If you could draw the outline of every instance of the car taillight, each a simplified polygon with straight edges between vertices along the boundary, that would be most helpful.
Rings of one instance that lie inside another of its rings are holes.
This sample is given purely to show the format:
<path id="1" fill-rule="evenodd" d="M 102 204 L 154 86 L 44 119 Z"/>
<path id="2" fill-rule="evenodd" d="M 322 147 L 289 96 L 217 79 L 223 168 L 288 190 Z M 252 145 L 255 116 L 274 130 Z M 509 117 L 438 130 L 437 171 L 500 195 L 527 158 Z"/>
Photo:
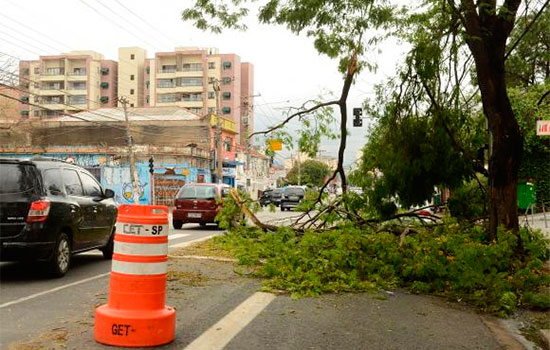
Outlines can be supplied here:
<path id="1" fill-rule="evenodd" d="M 26 221 L 27 222 L 42 222 L 46 220 L 48 216 L 50 209 L 50 201 L 46 200 L 32 201 Z"/>

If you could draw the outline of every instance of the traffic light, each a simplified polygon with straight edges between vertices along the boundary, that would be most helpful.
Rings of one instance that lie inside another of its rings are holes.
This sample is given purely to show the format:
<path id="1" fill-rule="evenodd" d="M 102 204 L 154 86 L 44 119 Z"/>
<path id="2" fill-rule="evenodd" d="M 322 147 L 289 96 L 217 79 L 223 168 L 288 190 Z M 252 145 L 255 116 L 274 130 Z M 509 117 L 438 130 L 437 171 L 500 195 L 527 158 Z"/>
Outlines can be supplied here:
<path id="1" fill-rule="evenodd" d="M 353 125 L 355 127 L 362 127 L 362 117 L 361 119 L 362 113 L 362 109 L 360 108 L 353 108 L 353 116 L 354 114 Z"/>
<path id="2" fill-rule="evenodd" d="M 152 175 L 154 172 L 154 158 L 151 156 L 149 160 L 149 171 Z"/>

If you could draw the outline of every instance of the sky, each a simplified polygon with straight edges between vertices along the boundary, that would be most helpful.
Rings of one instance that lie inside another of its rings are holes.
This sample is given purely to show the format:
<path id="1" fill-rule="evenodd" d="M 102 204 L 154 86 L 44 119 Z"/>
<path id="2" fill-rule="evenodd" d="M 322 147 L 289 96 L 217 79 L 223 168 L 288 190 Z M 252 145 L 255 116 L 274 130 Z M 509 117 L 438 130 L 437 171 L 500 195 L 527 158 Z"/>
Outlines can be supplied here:
<path id="1" fill-rule="evenodd" d="M 321 96 L 325 99 L 330 99 L 329 91 L 339 96 L 343 80 L 337 69 L 338 61 L 320 55 L 313 46 L 313 40 L 304 35 L 298 36 L 279 26 L 259 25 L 253 15 L 245 21 L 249 27 L 246 32 L 236 31 L 225 31 L 221 34 L 214 34 L 196 29 L 191 23 L 181 21 L 181 12 L 195 1 L 187 0 L 166 0 L 160 1 L 126 0 L 0 0 L 0 53 L 6 53 L 21 59 L 37 59 L 39 55 L 57 54 L 74 50 L 92 50 L 103 54 L 106 59 L 117 60 L 118 47 L 137 46 L 146 49 L 149 58 L 159 51 L 172 51 L 179 46 L 216 47 L 222 53 L 234 53 L 240 56 L 242 61 L 253 63 L 255 70 L 255 95 L 260 95 L 254 98 L 255 131 L 262 130 L 284 119 L 284 112 L 289 106 L 299 107 L 304 101 Z M 360 74 L 351 89 L 348 101 L 348 115 L 351 116 L 352 108 L 361 106 L 365 98 L 372 97 L 374 86 L 393 74 L 405 50 L 393 42 L 381 45 L 370 58 L 378 63 L 377 73 L 365 71 Z M 355 162 L 357 153 L 366 142 L 368 119 L 362 128 L 354 128 L 350 116 L 348 126 L 349 133 L 344 165 Z M 323 155 L 337 156 L 339 140 L 328 141 L 324 140 L 321 148 Z M 285 149 L 275 157 L 279 161 L 289 156 L 293 151 Z"/>

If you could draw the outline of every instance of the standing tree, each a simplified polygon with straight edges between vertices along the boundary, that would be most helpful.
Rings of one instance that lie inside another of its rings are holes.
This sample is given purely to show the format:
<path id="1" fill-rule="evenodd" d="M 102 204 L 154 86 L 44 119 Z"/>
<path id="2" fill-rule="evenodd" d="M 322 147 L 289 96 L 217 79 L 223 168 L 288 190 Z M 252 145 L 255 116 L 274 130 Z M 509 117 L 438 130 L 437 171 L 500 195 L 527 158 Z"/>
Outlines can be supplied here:
<path id="1" fill-rule="evenodd" d="M 287 175 L 286 178 L 289 184 L 296 185 L 300 184 L 320 187 L 324 184 L 326 177 L 330 175 L 330 170 L 328 166 L 324 163 L 316 160 L 307 160 L 299 164 L 294 165 Z"/>
<path id="2" fill-rule="evenodd" d="M 517 204 L 517 180 L 522 151 L 522 137 L 507 94 L 505 67 L 507 41 L 513 28 L 521 0 L 505 0 L 500 4 L 493 0 L 427 0 L 420 7 L 404 12 L 398 12 L 385 1 L 323 0 L 318 1 L 288 0 L 269 0 L 260 6 L 259 20 L 264 23 L 285 25 L 294 33 L 305 31 L 312 37 L 318 51 L 333 58 L 340 57 L 340 70 L 346 74 L 341 98 L 324 105 L 339 105 L 341 114 L 341 138 L 338 167 L 333 176 L 340 172 L 344 191 L 346 182 L 342 165 L 346 139 L 346 99 L 355 74 L 367 62 L 359 58 L 376 40 L 372 37 L 365 41 L 365 34 L 372 29 L 385 29 L 424 16 L 428 22 L 430 16 L 442 15 L 444 27 L 427 25 L 418 35 L 438 37 L 451 33 L 454 39 L 461 38 L 466 42 L 475 64 L 475 78 L 479 87 L 483 109 L 491 136 L 489 167 L 490 220 L 489 239 L 495 240 L 498 225 L 502 224 L 508 229 L 518 231 Z M 232 9 L 226 4 L 210 0 L 197 0 L 194 7 L 183 11 L 183 20 L 193 20 L 198 28 L 221 32 L 222 28 L 247 28 L 239 20 L 248 14 L 247 0 L 230 0 L 236 8 Z M 433 62 L 426 61 L 426 66 L 441 58 L 442 52 L 432 45 L 418 47 L 419 57 L 428 52 Z M 437 96 L 430 95 L 433 104 L 438 108 Z M 395 22 L 395 13 L 401 14 L 403 21 Z M 312 110 L 296 113 L 290 117 L 299 117 Z M 426 93 L 430 93 L 430 87 L 423 81 Z"/>

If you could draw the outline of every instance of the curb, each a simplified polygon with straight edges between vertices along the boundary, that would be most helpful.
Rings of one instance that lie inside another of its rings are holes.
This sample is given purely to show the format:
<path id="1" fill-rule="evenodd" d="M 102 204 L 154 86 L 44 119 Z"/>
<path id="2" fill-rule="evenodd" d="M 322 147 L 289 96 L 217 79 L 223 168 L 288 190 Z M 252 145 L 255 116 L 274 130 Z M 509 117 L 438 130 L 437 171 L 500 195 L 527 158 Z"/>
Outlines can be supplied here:
<path id="1" fill-rule="evenodd" d="M 523 343 L 518 340 L 518 334 L 516 334 L 504 324 L 499 320 L 495 318 L 481 317 L 482 321 L 487 327 L 495 337 L 497 341 L 503 349 L 510 350 L 527 350 L 531 347 L 525 347 Z"/>

